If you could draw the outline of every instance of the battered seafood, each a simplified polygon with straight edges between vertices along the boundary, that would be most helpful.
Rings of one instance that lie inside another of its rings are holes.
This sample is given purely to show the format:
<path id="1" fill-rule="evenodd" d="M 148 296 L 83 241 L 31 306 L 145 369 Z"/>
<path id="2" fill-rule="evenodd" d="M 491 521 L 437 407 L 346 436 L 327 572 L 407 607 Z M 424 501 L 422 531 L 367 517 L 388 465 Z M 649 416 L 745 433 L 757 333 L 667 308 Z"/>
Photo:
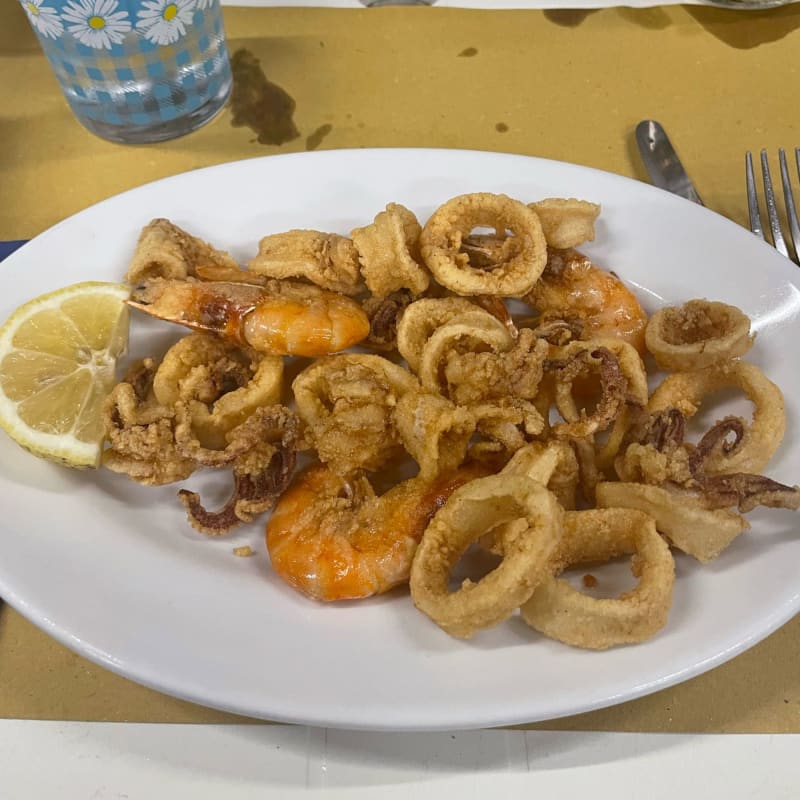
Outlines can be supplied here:
<path id="1" fill-rule="evenodd" d="M 357 294 L 360 290 L 360 278 L 358 254 L 352 241 L 343 236 L 310 230 L 294 230 L 263 237 L 259 243 L 259 254 L 246 265 L 255 274 L 277 279 L 294 278 L 303 278 L 324 289 L 347 295 Z"/>
<path id="2" fill-rule="evenodd" d="M 727 304 L 702 300 L 691 300 L 678 307 L 667 307 L 660 309 L 650 318 L 646 330 L 646 346 L 661 369 L 682 370 L 698 369 L 744 355 L 752 346 L 755 337 L 750 332 L 750 320 L 741 310 Z"/>
<path id="3" fill-rule="evenodd" d="M 198 467 L 193 460 L 181 454 L 175 441 L 174 430 L 175 409 L 158 404 L 152 390 L 157 365 L 153 359 L 146 359 L 131 369 L 110 393 L 104 409 L 104 426 L 109 446 L 103 453 L 102 464 L 113 471 L 121 473 L 144 485 L 156 486 L 170 483 L 188 478 Z"/>
<path id="4" fill-rule="evenodd" d="M 650 413 L 676 408 L 687 418 L 694 416 L 705 398 L 712 393 L 728 387 L 737 387 L 745 393 L 755 406 L 752 422 L 745 426 L 734 450 L 727 452 L 715 451 L 705 460 L 705 471 L 709 474 L 737 472 L 758 473 L 764 468 L 775 453 L 784 436 L 786 422 L 783 396 L 779 388 L 766 377 L 757 366 L 742 361 L 734 360 L 697 370 L 674 373 L 666 377 L 653 393 L 648 404 Z"/>
<path id="5" fill-rule="evenodd" d="M 567 512 L 564 518 L 564 532 L 552 568 L 553 574 L 544 578 L 529 600 L 521 606 L 521 617 L 534 628 L 549 637 L 576 646 L 593 649 L 606 649 L 615 645 L 641 642 L 650 638 L 665 625 L 671 605 L 675 574 L 673 558 L 667 545 L 657 533 L 653 519 L 643 512 L 617 508 Z M 639 583 L 633 590 L 616 599 L 594 599 L 580 592 L 563 579 L 557 577 L 565 568 L 581 563 L 601 562 L 627 554 L 633 554 L 632 571 Z"/>
<path id="6" fill-rule="evenodd" d="M 408 290 L 412 297 L 423 294 L 430 286 L 430 274 L 420 263 L 419 244 L 421 228 L 414 214 L 402 205 L 391 203 L 378 214 L 371 225 L 353 230 L 351 236 L 358 253 L 363 278 L 373 297 L 382 298 L 402 290 Z"/>
<path id="7" fill-rule="evenodd" d="M 647 316 L 634 295 L 617 276 L 597 267 L 585 256 L 574 250 L 559 250 L 548 248 L 546 266 L 540 279 L 525 296 L 524 300 L 546 319 L 558 318 L 568 320 L 578 318 L 582 326 L 583 338 L 591 339 L 600 336 L 621 338 L 634 346 L 640 354 L 644 354 L 644 338 Z"/>
<path id="8" fill-rule="evenodd" d="M 449 297 L 440 299 L 428 298 L 420 299 L 408 306 L 397 325 L 397 349 L 413 372 L 418 373 L 423 350 L 429 338 L 437 329 L 461 315 L 478 310 L 478 305 L 464 298 Z"/>
<path id="9" fill-rule="evenodd" d="M 148 486 L 184 480 L 200 467 L 231 468 L 235 485 L 231 498 L 219 512 L 207 512 L 196 493 L 182 490 L 178 494 L 187 510 L 189 521 L 197 530 L 216 535 L 225 533 L 272 507 L 294 471 L 298 424 L 293 413 L 277 403 L 280 393 L 282 364 L 274 359 L 205 334 L 192 334 L 179 341 L 166 353 L 160 365 L 148 358 L 115 387 L 107 401 L 104 421 L 109 444 L 102 457 L 105 466 Z"/>
<path id="10" fill-rule="evenodd" d="M 528 205 L 535 212 L 539 218 L 548 247 L 560 249 L 570 249 L 595 239 L 594 224 L 601 210 L 599 205 L 579 199 L 548 198 Z"/>
<path id="11" fill-rule="evenodd" d="M 416 477 L 401 483 L 379 497 L 367 479 L 360 475 L 347 480 L 323 466 L 316 466 L 302 472 L 281 498 L 273 512 L 266 528 L 266 540 L 273 568 L 290 585 L 307 596 L 321 601 L 354 600 L 382 593 L 408 580 L 412 559 L 418 543 L 432 516 L 445 502 L 455 489 L 481 474 L 480 468 L 475 467 L 441 475 L 431 482 Z"/>
<path id="12" fill-rule="evenodd" d="M 412 565 L 410 587 L 415 606 L 451 635 L 467 639 L 481 629 L 493 626 L 510 617 L 531 595 L 539 583 L 546 577 L 550 559 L 561 538 L 563 512 L 555 497 L 540 484 L 526 477 L 513 475 L 496 475 L 474 480 L 455 492 L 426 528 Z M 450 572 L 472 543 L 502 526 L 501 541 L 503 557 L 501 564 L 477 583 L 466 579 L 458 590 L 449 592 Z"/>
<path id="13" fill-rule="evenodd" d="M 340 295 L 301 284 L 272 282 L 265 288 L 242 283 L 153 280 L 136 287 L 128 305 L 152 316 L 195 329 L 213 332 L 262 352 L 277 355 L 319 356 L 345 349 L 362 341 L 369 333 L 369 320 L 356 302 Z"/>
<path id="14" fill-rule="evenodd" d="M 227 435 L 227 446 L 221 451 L 208 450 L 192 437 L 186 415 L 182 415 L 179 405 L 178 424 L 176 428 L 176 439 L 180 452 L 190 455 L 197 464 L 209 467 L 231 467 L 234 484 L 231 496 L 221 509 L 214 512 L 205 509 L 198 494 L 187 490 L 180 490 L 178 496 L 186 509 L 189 522 L 197 530 L 210 535 L 225 534 L 242 523 L 250 522 L 273 506 L 291 480 L 296 465 L 297 423 L 292 411 L 282 406 L 261 407 Z"/>
<path id="15" fill-rule="evenodd" d="M 419 390 L 417 379 L 407 371 L 379 356 L 344 354 L 319 360 L 298 375 L 292 386 L 298 413 L 306 428 L 305 436 L 320 458 L 338 474 L 346 476 L 358 469 L 377 470 L 402 453 L 399 433 L 394 423 L 393 412 L 403 394 Z"/>
<path id="16" fill-rule="evenodd" d="M 161 360 L 147 359 L 113 389 L 106 408 L 106 466 L 149 486 L 186 479 L 201 467 L 228 469 L 234 482 L 232 496 L 218 511 L 207 510 L 198 495 L 184 488 L 178 493 L 193 527 L 216 536 L 275 507 L 266 528 L 267 547 L 275 573 L 306 597 L 328 602 L 369 597 L 409 581 L 414 605 L 452 636 L 467 638 L 517 613 L 537 632 L 574 646 L 595 649 L 646 641 L 667 623 L 676 572 L 670 547 L 706 562 L 717 557 L 749 526 L 743 515 L 757 506 L 800 509 L 800 487 L 786 486 L 760 474 L 786 433 L 783 396 L 758 367 L 740 360 L 753 344 L 750 321 L 738 308 L 698 299 L 648 316 L 626 284 L 573 248 L 594 239 L 599 205 L 576 199 L 551 198 L 528 204 L 497 194 L 477 193 L 453 198 L 439 207 L 421 229 L 413 212 L 394 202 L 349 236 L 299 229 L 264 237 L 246 270 L 228 255 L 162 219 L 144 228 L 127 276 L 136 285 L 129 305 L 153 316 L 200 330 L 176 343 Z M 630 554 L 637 587 L 615 599 L 594 600 L 559 577 L 573 565 L 607 560 Z M 710 394 L 730 386 L 742 390 L 756 406 L 752 421 L 724 416 L 694 443 L 686 439 L 687 422 Z M 452 569 L 474 543 L 502 560 L 494 570 L 451 591 Z M 285 356 L 320 357 L 309 364 L 290 365 L 295 412 L 281 404 Z M 645 344 L 661 368 L 673 370 L 650 395 L 643 357 Z M 298 449 L 318 460 L 293 479 Z M 384 491 L 377 488 L 409 468 L 419 472 Z M 361 343 L 385 355 L 339 352 Z M 519 316 L 517 298 L 532 306 L 535 316 Z"/>
<path id="17" fill-rule="evenodd" d="M 238 269 L 238 264 L 230 255 L 193 236 L 166 219 L 154 219 L 142 230 L 126 276 L 127 283 L 134 284 L 157 277 L 173 279 L 183 279 L 194 276 L 198 266 L 217 266 L 229 269 Z"/>
<path id="18" fill-rule="evenodd" d="M 546 244 L 540 221 L 536 213 L 522 203 L 506 196 L 486 193 L 474 193 L 453 198 L 437 209 L 424 226 L 421 237 L 421 252 L 426 265 L 439 283 L 459 295 L 496 295 L 508 297 L 520 297 L 529 292 L 541 274 L 546 262 Z M 503 241 L 493 264 L 476 266 L 471 264 L 469 253 L 462 251 L 462 242 L 476 227 L 492 227 Z"/>
<path id="19" fill-rule="evenodd" d="M 438 395 L 417 391 L 404 393 L 398 400 L 391 416 L 405 451 L 418 463 L 422 478 L 432 478 L 439 474 L 449 472 L 459 467 L 466 458 L 469 445 L 476 428 L 477 421 L 474 414 L 468 409 L 461 407 Z"/>

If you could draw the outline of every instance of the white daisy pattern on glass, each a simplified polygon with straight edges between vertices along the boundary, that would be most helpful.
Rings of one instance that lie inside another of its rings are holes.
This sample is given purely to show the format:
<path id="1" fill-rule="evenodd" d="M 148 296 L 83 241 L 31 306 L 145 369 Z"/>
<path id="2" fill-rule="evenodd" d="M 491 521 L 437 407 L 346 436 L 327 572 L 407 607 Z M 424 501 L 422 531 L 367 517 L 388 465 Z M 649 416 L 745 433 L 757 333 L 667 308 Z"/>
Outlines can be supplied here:
<path id="1" fill-rule="evenodd" d="M 196 0 L 195 8 L 199 10 L 204 10 L 211 6 L 214 0 Z"/>
<path id="2" fill-rule="evenodd" d="M 43 0 L 21 0 L 21 5 L 25 10 L 32 25 L 36 31 L 44 37 L 56 39 L 63 33 L 63 25 L 56 10 L 49 6 L 43 4 Z"/>
<path id="3" fill-rule="evenodd" d="M 117 0 L 73 0 L 65 6 L 62 15 L 70 33 L 83 45 L 97 49 L 111 49 L 112 45 L 121 43 L 126 33 L 133 29 L 126 11 L 119 9 Z"/>
<path id="4" fill-rule="evenodd" d="M 143 4 L 144 8 L 137 13 L 137 28 L 150 42 L 160 45 L 168 45 L 177 42 L 186 32 L 186 26 L 191 25 L 196 7 L 196 0 L 144 0 Z"/>

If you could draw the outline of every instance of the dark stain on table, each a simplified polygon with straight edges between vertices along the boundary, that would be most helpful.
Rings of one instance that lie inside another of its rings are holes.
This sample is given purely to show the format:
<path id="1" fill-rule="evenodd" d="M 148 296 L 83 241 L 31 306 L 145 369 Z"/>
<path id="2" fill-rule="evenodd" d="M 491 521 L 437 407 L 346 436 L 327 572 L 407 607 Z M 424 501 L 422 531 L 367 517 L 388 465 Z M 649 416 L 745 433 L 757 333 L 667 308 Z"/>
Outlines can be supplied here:
<path id="1" fill-rule="evenodd" d="M 509 126 L 504 122 L 497 122 L 495 125 L 495 130 L 499 133 L 505 133 L 509 131 Z"/>
<path id="2" fill-rule="evenodd" d="M 262 144 L 279 145 L 296 139 L 300 134 L 294 122 L 293 117 L 296 105 L 295 101 L 284 89 L 268 80 L 257 58 L 248 49 L 240 49 L 231 56 L 231 65 L 233 76 L 233 86 L 231 98 L 232 117 L 231 124 L 235 127 L 247 126 L 257 134 L 257 141 Z"/>
<path id="3" fill-rule="evenodd" d="M 733 9 L 686 6 L 685 11 L 708 32 L 724 43 L 737 49 L 753 49 L 759 46 L 780 40 L 789 35 L 800 26 L 800 7 L 796 3 L 780 7 L 761 10 L 750 10 L 743 12 Z M 741 14 L 745 15 L 748 24 L 741 24 L 744 20 Z"/>
<path id="4" fill-rule="evenodd" d="M 327 123 L 320 126 L 306 138 L 306 151 L 315 150 L 321 144 L 323 140 L 333 129 L 333 124 Z"/>
<path id="5" fill-rule="evenodd" d="M 553 9 L 551 10 L 544 10 L 543 14 L 549 21 L 564 27 L 576 27 L 583 22 L 585 18 L 597 10 L 591 9 L 587 10 L 583 9 Z"/>
<path id="6" fill-rule="evenodd" d="M 471 46 L 466 48 L 459 53 L 458 52 L 458 57 L 475 57 L 478 53 L 478 48 Z"/>

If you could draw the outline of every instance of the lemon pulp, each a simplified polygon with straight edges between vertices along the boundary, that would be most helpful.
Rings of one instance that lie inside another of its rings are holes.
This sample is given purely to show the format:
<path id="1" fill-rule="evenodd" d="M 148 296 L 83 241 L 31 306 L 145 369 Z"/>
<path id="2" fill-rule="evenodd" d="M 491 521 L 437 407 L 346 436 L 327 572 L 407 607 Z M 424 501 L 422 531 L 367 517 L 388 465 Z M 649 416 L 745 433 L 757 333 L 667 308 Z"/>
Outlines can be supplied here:
<path id="1" fill-rule="evenodd" d="M 99 463 L 103 440 L 102 406 L 115 381 L 116 360 L 126 349 L 128 337 L 128 310 L 124 302 L 130 291 L 125 285 L 85 281 L 36 298 L 17 309 L 0 329 L 0 426 L 19 444 L 36 455 L 73 467 L 93 467 Z"/>

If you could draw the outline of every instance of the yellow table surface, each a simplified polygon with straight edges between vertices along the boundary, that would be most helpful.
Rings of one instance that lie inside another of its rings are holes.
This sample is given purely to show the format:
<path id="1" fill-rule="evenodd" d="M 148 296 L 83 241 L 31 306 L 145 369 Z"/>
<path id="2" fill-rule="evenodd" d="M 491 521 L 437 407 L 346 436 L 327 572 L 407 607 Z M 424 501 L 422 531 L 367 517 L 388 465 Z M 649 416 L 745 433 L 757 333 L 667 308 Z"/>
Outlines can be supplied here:
<path id="1" fill-rule="evenodd" d="M 320 9 L 226 9 L 225 19 L 231 53 L 245 47 L 259 58 L 267 77 L 294 97 L 299 138 L 280 147 L 263 145 L 248 127 L 232 127 L 230 109 L 198 133 L 167 143 L 135 148 L 112 144 L 93 137 L 74 120 L 18 4 L 5 2 L 0 13 L 0 239 L 30 238 L 72 213 L 123 190 L 182 171 L 247 157 L 322 147 L 427 146 L 505 151 L 570 161 L 646 180 L 632 138 L 637 120 L 656 117 L 666 126 L 707 205 L 743 224 L 747 218 L 742 176 L 744 151 L 800 145 L 797 87 L 800 5 L 762 12 L 737 12 L 699 7 L 670 7 L 641 10 L 479 12 L 441 9 L 324 10 Z M 800 618 L 796 618 L 758 646 L 713 671 L 681 685 L 627 704 L 534 727 L 633 731 L 800 732 Z M 238 718 L 166 697 L 110 673 L 69 652 L 5 605 L 0 612 L 0 717 L 53 719 L 212 722 Z M 333 126 L 319 143 L 306 139 L 323 125 Z"/>

